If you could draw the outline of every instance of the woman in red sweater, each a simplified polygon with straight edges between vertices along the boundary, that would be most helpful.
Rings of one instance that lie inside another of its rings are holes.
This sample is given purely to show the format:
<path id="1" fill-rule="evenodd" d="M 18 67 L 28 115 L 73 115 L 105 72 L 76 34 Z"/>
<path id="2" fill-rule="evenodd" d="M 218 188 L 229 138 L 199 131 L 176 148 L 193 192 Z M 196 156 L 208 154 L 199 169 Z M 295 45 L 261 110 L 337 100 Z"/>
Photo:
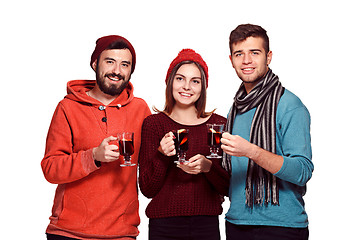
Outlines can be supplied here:
<path id="1" fill-rule="evenodd" d="M 223 196 L 228 194 L 229 180 L 229 175 L 221 166 L 220 159 L 208 159 L 204 156 L 209 155 L 209 147 L 207 143 L 207 123 L 227 123 L 225 118 L 212 112 L 205 112 L 206 96 L 206 90 L 208 83 L 208 68 L 201 56 L 191 49 L 183 49 L 171 63 L 167 73 L 166 82 L 166 100 L 164 110 L 145 118 L 142 128 L 142 139 L 139 158 L 139 183 L 142 193 L 147 197 L 152 199 L 146 210 L 146 214 L 149 218 L 149 240 L 160 239 L 220 239 L 218 215 L 222 213 Z M 188 138 L 188 149 L 186 153 L 187 163 L 179 164 L 174 163 L 177 159 L 172 130 L 189 129 Z"/>

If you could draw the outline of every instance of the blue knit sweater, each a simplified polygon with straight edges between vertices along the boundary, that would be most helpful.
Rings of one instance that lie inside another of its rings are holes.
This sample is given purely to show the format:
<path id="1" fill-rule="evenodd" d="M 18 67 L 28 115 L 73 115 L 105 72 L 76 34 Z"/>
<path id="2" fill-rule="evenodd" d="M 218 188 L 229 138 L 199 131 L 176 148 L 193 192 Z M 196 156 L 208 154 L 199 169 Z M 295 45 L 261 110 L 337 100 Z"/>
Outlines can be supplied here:
<path id="1" fill-rule="evenodd" d="M 308 111 L 299 98 L 286 89 L 278 104 L 276 119 L 276 154 L 283 156 L 284 160 L 283 166 L 275 175 L 279 180 L 279 190 L 280 206 L 275 206 L 270 204 L 267 206 L 255 206 L 251 209 L 245 205 L 245 185 L 248 163 L 248 158 L 242 157 L 232 157 L 232 175 L 229 193 L 231 203 L 230 208 L 226 215 L 226 220 L 234 224 L 241 225 L 257 225 L 278 226 L 299 228 L 308 227 L 308 218 L 304 208 L 304 204 L 303 197 L 306 191 L 306 183 L 311 178 L 313 169 L 311 148 L 310 131 L 310 116 Z M 247 140 L 250 138 L 250 133 L 251 123 L 256 109 L 254 108 L 243 114 L 238 114 L 235 119 L 232 134 L 239 135 Z"/>

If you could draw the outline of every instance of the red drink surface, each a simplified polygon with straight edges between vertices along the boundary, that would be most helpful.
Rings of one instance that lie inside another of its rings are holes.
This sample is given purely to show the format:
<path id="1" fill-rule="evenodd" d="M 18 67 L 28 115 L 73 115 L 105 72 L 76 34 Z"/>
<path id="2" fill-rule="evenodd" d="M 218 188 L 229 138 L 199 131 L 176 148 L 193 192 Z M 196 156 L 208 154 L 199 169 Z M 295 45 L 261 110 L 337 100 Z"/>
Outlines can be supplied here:
<path id="1" fill-rule="evenodd" d="M 221 133 L 219 132 L 208 132 L 208 144 L 209 146 L 220 147 L 220 145 Z"/>
<path id="2" fill-rule="evenodd" d="M 129 156 L 133 154 L 134 152 L 134 148 L 133 141 L 129 139 L 123 139 L 119 140 L 119 142 L 120 154 L 124 156 Z"/>
<path id="3" fill-rule="evenodd" d="M 176 149 L 182 151 L 187 151 L 188 149 L 188 132 L 184 131 L 181 132 L 177 131 L 174 133 L 175 137 L 174 140 Z"/>

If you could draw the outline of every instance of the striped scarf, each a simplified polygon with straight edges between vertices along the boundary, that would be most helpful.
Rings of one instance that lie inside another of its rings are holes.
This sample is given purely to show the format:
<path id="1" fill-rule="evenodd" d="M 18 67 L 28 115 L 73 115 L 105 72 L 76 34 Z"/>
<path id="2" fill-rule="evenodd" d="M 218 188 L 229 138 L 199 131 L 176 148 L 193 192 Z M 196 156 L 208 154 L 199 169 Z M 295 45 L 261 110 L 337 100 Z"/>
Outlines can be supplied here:
<path id="1" fill-rule="evenodd" d="M 247 94 L 243 83 L 236 94 L 233 105 L 230 111 L 227 122 L 225 131 L 232 133 L 233 125 L 237 113 L 243 114 L 251 109 L 257 107 L 253 119 L 250 132 L 250 142 L 270 152 L 276 153 L 276 111 L 278 103 L 284 91 L 278 77 L 269 69 L 264 78 Z M 279 205 L 279 191 L 276 177 L 256 164 L 255 162 L 249 159 L 247 172 L 245 192 L 246 192 L 246 205 L 252 209 L 254 204 L 261 205 L 263 202 L 267 205 L 270 201 L 274 205 Z M 223 162 L 223 166 L 227 171 L 231 172 L 231 156 L 224 153 Z"/>

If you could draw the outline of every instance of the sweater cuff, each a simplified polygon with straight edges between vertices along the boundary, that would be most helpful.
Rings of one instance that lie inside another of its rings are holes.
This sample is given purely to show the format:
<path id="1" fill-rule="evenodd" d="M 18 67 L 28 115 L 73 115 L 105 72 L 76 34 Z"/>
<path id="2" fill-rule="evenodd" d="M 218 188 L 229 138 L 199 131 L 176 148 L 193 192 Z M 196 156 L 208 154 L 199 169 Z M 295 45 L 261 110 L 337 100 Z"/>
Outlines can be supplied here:
<path id="1" fill-rule="evenodd" d="M 177 155 L 173 156 L 170 157 L 162 154 L 161 152 L 157 151 L 157 158 L 160 159 L 160 163 L 162 168 L 166 169 L 170 166 L 168 165 L 175 163 L 173 162 L 177 160 Z"/>
<path id="2" fill-rule="evenodd" d="M 99 168 L 95 162 L 95 159 L 94 161 L 93 156 L 92 149 L 85 150 L 82 154 L 81 158 L 82 164 L 84 171 L 88 174 L 94 171 L 99 169 Z"/>

